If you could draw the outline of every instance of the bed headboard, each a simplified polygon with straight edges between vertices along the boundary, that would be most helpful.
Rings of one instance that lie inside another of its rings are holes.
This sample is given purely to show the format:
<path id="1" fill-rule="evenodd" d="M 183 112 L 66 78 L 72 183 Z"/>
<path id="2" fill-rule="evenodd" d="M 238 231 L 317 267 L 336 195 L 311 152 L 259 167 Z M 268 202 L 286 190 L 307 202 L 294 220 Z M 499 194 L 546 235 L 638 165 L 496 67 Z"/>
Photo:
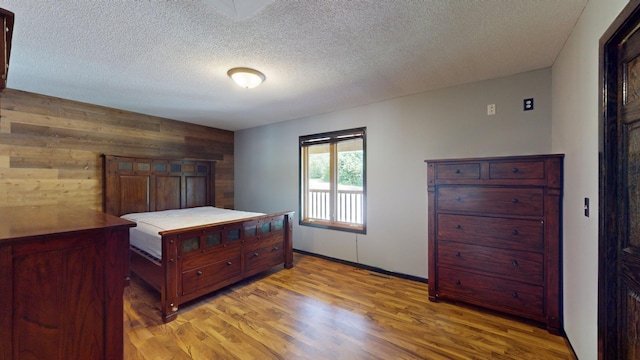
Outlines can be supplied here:
<path id="1" fill-rule="evenodd" d="M 166 159 L 116 156 L 112 155 L 103 155 L 104 159 L 103 200 L 103 209 L 106 213 L 117 216 L 129 213 L 155 211 L 215 205 L 215 161 Z"/>

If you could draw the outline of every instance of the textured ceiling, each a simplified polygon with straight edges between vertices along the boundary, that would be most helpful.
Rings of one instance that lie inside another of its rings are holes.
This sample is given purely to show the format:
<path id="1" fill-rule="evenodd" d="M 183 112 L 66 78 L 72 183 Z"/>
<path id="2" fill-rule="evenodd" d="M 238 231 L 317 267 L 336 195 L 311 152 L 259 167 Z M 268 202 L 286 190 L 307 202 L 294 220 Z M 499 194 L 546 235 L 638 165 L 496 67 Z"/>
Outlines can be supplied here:
<path id="1" fill-rule="evenodd" d="M 140 0 L 0 0 L 0 6 L 16 14 L 8 87 L 58 97 L 231 130 L 237 130 L 385 100 L 427 91 L 551 66 L 588 0 L 223 0 L 146 1 Z M 252 67 L 266 74 L 266 82 L 256 89 L 242 89 L 225 75 L 231 67 Z"/>

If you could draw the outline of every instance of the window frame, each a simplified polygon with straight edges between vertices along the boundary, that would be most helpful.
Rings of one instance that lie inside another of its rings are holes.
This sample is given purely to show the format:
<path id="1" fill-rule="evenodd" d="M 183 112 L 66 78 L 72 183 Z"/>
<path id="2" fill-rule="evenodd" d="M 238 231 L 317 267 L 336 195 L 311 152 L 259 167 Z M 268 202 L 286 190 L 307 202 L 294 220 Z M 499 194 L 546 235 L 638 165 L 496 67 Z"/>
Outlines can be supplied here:
<path id="1" fill-rule="evenodd" d="M 365 234 L 367 228 L 366 223 L 367 193 L 366 195 L 367 172 L 366 165 L 367 161 L 366 148 L 366 127 L 355 128 L 301 136 L 299 138 L 299 187 L 298 191 L 299 197 L 299 225 L 350 232 Z M 361 138 L 363 155 L 362 162 L 362 202 L 361 206 L 362 216 L 362 224 L 351 222 L 340 222 L 335 219 L 335 213 L 337 210 L 338 186 L 338 175 L 337 173 L 338 155 L 337 147 L 339 143 L 352 140 Z M 308 154 L 306 148 L 312 145 L 319 145 L 322 144 L 330 144 L 330 204 L 332 204 L 330 211 L 334 220 L 314 219 L 308 219 L 307 212 L 308 190 Z"/>

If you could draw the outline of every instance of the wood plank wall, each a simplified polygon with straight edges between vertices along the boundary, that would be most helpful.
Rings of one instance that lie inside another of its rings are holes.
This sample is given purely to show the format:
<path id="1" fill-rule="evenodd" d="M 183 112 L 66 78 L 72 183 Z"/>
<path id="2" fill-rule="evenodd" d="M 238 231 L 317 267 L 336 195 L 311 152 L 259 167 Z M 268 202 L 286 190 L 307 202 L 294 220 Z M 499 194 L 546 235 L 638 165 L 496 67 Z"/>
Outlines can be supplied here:
<path id="1" fill-rule="evenodd" d="M 102 211 L 102 154 L 127 155 L 150 157 L 190 158 L 216 160 L 216 206 L 230 208 L 234 206 L 234 132 L 110 108 L 10 89 L 5 89 L 0 95 L 0 207 L 21 205 L 62 204 L 85 206 Z"/>

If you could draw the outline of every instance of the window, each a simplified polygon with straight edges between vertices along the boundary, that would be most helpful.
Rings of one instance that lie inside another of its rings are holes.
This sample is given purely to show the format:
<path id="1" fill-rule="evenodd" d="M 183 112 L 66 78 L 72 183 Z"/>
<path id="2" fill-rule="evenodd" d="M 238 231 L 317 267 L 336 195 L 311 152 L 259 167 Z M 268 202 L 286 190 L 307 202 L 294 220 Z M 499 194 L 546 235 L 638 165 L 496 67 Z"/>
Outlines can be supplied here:
<path id="1" fill-rule="evenodd" d="M 361 233 L 366 233 L 366 145 L 365 128 L 354 129 L 303 136 L 299 137 L 300 155 L 300 224 Z"/>

